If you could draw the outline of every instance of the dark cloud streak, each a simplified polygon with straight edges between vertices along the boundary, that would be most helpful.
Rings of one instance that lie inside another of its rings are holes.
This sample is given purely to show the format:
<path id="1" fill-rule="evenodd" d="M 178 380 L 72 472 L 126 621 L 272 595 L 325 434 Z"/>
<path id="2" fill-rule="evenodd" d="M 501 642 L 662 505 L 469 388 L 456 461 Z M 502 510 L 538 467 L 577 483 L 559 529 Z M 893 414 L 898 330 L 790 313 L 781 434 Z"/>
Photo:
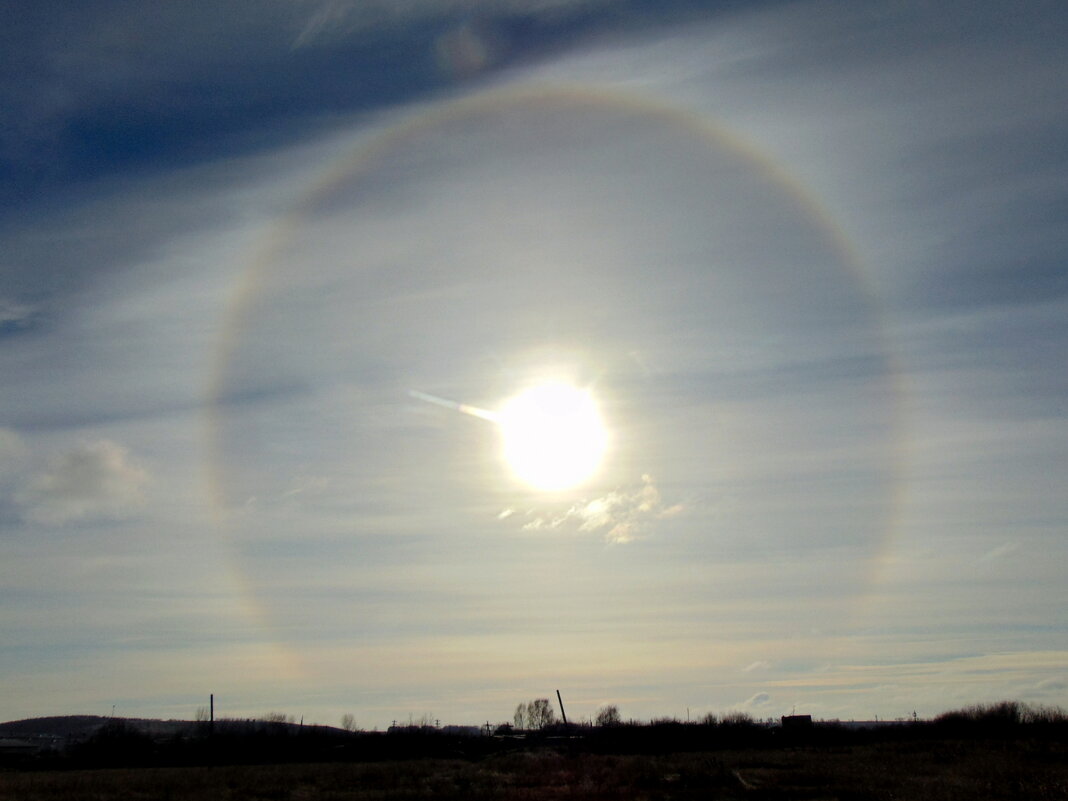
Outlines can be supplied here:
<path id="1" fill-rule="evenodd" d="M 57 189 L 117 172 L 174 167 L 272 148 L 304 138 L 337 116 L 373 110 L 424 98 L 448 89 L 459 76 L 442 71 L 436 59 L 439 38 L 472 16 L 460 5 L 424 6 L 405 13 L 368 10 L 355 22 L 343 13 L 325 21 L 315 36 L 302 37 L 317 4 L 239 0 L 170 6 L 111 0 L 73 4 L 22 4 L 4 14 L 6 35 L 0 34 L 0 75 L 14 76 L 0 82 L 0 213 L 27 202 L 39 202 Z M 594 13 L 587 2 L 561 3 L 549 14 L 539 4 L 518 2 L 480 13 L 504 45 L 490 69 L 504 69 L 574 47 L 598 30 L 650 24 L 645 2 L 617 3 L 611 15 Z M 673 2 L 674 14 L 693 13 L 693 2 Z M 672 15 L 657 5 L 658 22 Z"/>

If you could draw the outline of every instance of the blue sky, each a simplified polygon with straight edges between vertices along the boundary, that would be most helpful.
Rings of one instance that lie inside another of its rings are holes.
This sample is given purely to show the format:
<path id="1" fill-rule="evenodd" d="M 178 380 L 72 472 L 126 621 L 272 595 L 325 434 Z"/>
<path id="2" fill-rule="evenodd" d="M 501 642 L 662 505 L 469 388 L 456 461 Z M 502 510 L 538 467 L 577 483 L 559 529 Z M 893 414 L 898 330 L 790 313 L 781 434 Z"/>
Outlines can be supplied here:
<path id="1" fill-rule="evenodd" d="M 1006 698 L 1068 706 L 1065 560 L 1068 556 L 1068 268 L 1068 59 L 1062 51 L 1068 16 L 1056 3 L 888 2 L 649 3 L 601 0 L 509 0 L 487 9 L 466 2 L 230 2 L 156 7 L 116 0 L 7 10 L 0 78 L 0 596 L 0 719 L 71 713 L 190 718 L 212 692 L 220 715 L 248 716 L 276 710 L 331 724 L 350 712 L 367 729 L 415 714 L 458 723 L 507 720 L 516 703 L 560 690 L 576 719 L 610 702 L 635 719 L 742 709 L 756 716 L 895 717 Z M 549 493 L 523 484 L 505 462 L 495 424 L 412 396 L 413 390 L 495 411 L 524 387 L 551 377 L 588 389 L 603 415 L 610 446 L 599 470 L 582 485 Z"/>

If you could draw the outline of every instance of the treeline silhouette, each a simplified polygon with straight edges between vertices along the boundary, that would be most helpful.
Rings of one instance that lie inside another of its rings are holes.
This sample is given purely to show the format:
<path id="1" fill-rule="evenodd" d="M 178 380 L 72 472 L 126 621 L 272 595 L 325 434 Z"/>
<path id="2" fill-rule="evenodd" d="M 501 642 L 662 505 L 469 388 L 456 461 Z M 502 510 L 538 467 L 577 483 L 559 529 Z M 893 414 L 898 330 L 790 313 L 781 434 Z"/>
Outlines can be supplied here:
<path id="1" fill-rule="evenodd" d="M 667 718 L 644 722 L 615 720 L 608 725 L 554 723 L 535 730 L 518 730 L 506 723 L 480 736 L 464 736 L 430 726 L 401 727 L 387 732 L 348 731 L 335 727 L 298 725 L 284 718 L 185 722 L 168 735 L 146 731 L 139 722 L 111 718 L 85 738 L 7 764 L 24 768 L 148 767 L 329 762 L 374 762 L 433 758 L 477 760 L 493 755 L 534 750 L 596 754 L 662 754 L 723 750 L 862 745 L 890 742 L 981 739 L 1023 739 L 1068 742 L 1068 714 L 1056 707 L 1033 707 L 1013 700 L 945 712 L 931 720 L 906 720 L 874 726 L 846 722 L 793 719 L 799 726 L 769 725 L 742 713 L 731 713 L 719 718 L 711 714 L 694 723 Z"/>
<path id="2" fill-rule="evenodd" d="M 809 721 L 806 716 L 793 726 L 761 723 L 744 713 L 731 713 L 719 719 L 709 715 L 697 722 L 684 722 L 674 719 L 655 720 L 649 723 L 630 723 L 594 728 L 587 739 L 590 750 L 605 753 L 661 753 L 749 748 L 772 748 L 808 745 L 846 746 L 909 741 L 978 739 L 1054 739 L 1068 743 L 1068 713 L 1058 707 L 1032 706 L 1012 700 L 985 705 L 976 705 L 940 714 L 932 720 L 909 719 L 859 723 L 835 720 Z"/>

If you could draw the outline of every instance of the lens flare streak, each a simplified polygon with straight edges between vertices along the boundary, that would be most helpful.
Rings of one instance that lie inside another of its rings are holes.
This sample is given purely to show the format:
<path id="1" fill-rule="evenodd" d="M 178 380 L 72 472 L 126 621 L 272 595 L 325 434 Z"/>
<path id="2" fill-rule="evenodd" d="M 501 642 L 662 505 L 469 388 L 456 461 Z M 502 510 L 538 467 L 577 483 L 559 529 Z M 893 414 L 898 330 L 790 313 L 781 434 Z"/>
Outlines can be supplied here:
<path id="1" fill-rule="evenodd" d="M 552 491 L 567 489 L 583 483 L 596 472 L 603 458 L 607 442 L 607 435 L 593 400 L 586 392 L 566 384 L 546 383 L 529 388 L 507 402 L 499 413 L 414 390 L 408 391 L 412 397 L 492 422 L 500 429 L 503 442 L 503 456 L 515 475 L 524 482 L 538 489 Z"/>
<path id="2" fill-rule="evenodd" d="M 429 403 L 458 411 L 462 413 L 495 423 L 500 423 L 500 415 L 494 412 L 470 405 L 415 390 L 409 390 L 408 394 L 412 397 Z"/>

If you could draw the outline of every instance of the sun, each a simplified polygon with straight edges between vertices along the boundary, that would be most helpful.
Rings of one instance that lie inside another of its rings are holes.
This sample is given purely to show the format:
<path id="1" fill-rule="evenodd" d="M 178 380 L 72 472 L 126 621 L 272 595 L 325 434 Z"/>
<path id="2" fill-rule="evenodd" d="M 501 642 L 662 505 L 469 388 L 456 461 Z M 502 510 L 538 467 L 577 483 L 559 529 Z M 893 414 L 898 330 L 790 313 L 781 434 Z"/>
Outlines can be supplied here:
<path id="1" fill-rule="evenodd" d="M 592 476 L 600 465 L 606 449 L 608 436 L 596 405 L 589 393 L 566 383 L 543 383 L 527 389 L 507 402 L 499 414 L 498 420 L 503 439 L 504 456 L 514 474 L 523 481 L 540 490 L 549 491 L 563 490 L 579 485 Z"/>

